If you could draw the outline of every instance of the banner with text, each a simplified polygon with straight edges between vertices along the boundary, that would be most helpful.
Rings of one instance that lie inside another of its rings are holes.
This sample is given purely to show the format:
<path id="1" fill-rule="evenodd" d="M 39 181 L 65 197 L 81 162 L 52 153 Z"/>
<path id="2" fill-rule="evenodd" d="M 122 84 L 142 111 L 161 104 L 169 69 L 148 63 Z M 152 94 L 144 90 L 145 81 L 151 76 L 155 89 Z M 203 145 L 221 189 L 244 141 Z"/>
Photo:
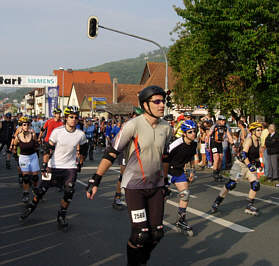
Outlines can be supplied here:
<path id="1" fill-rule="evenodd" d="M 59 86 L 55 86 L 57 87 L 48 87 L 48 116 L 51 117 L 53 116 L 53 110 L 58 107 L 58 100 Z"/>
<path id="2" fill-rule="evenodd" d="M 11 87 L 15 88 L 19 87 L 30 88 L 40 88 L 52 86 L 57 86 L 57 76 L 46 76 L 16 75 L 4 75 L 0 74 L 0 87 Z"/>

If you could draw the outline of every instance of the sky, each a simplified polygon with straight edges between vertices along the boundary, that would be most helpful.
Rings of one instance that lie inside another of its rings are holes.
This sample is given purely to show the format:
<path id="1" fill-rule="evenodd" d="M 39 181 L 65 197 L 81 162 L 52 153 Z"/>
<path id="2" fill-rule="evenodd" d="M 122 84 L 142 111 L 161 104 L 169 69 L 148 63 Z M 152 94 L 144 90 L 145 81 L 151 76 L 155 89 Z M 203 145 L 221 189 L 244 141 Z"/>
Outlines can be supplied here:
<path id="1" fill-rule="evenodd" d="M 0 74 L 19 75 L 52 75 L 52 71 L 61 67 L 65 69 L 80 69 L 90 67 L 117 60 L 136 57 L 143 53 L 158 49 L 154 44 L 102 29 L 99 29 L 98 37 L 92 40 L 87 37 L 87 21 L 89 16 L 97 16 L 100 25 L 140 36 L 154 41 L 163 46 L 170 46 L 173 42 L 170 33 L 181 19 L 173 9 L 173 5 L 183 7 L 183 0 L 73 0 L 1 0 L 0 31 Z"/>

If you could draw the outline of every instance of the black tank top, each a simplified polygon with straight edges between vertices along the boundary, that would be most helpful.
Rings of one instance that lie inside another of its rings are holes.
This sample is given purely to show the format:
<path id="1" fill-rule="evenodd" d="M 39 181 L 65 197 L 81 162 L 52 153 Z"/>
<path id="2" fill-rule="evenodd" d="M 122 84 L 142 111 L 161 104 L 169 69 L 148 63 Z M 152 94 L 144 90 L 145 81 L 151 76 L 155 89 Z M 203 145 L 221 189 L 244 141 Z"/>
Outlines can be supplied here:
<path id="1" fill-rule="evenodd" d="M 260 156 L 259 151 L 260 146 L 258 142 L 258 144 L 257 148 L 254 144 L 254 142 L 252 139 L 252 145 L 249 149 L 248 154 L 248 158 L 251 163 L 254 162 L 259 159 Z"/>
<path id="2" fill-rule="evenodd" d="M 30 155 L 36 152 L 36 147 L 37 145 L 35 141 L 32 136 L 31 140 L 28 142 L 22 142 L 18 136 L 20 150 L 20 154 L 23 155 Z"/>

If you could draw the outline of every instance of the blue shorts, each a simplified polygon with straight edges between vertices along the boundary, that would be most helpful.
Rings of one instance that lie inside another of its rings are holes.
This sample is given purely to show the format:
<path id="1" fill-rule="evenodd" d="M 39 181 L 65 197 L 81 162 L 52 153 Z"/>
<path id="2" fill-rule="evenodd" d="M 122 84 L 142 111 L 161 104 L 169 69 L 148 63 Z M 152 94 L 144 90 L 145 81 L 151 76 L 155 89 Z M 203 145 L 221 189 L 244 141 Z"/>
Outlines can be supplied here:
<path id="1" fill-rule="evenodd" d="M 186 176 L 184 172 L 183 174 L 177 177 L 178 176 L 172 176 L 171 181 L 171 183 L 187 182 L 189 181 L 187 176 Z"/>
<path id="2" fill-rule="evenodd" d="M 38 157 L 36 152 L 35 154 L 27 155 L 19 155 L 19 165 L 22 172 L 38 172 L 40 170 Z"/>

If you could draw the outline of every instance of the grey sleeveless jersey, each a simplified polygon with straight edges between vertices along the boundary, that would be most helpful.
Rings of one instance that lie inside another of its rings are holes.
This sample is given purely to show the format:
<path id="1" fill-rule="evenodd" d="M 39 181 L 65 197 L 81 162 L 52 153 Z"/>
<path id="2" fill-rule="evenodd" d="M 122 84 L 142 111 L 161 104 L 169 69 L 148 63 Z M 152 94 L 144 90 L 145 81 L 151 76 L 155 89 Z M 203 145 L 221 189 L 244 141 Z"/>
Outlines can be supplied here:
<path id="1" fill-rule="evenodd" d="M 163 154 L 167 154 L 169 142 L 172 135 L 172 131 L 170 125 L 165 120 L 159 119 L 159 121 L 155 128 L 152 127 L 146 119 L 144 115 L 141 115 L 128 121 L 123 127 L 117 135 L 113 144 L 113 148 L 118 151 L 121 152 L 127 149 L 127 164 L 123 176 L 121 186 L 125 188 L 134 189 L 146 189 L 164 186 L 162 163 Z"/>

